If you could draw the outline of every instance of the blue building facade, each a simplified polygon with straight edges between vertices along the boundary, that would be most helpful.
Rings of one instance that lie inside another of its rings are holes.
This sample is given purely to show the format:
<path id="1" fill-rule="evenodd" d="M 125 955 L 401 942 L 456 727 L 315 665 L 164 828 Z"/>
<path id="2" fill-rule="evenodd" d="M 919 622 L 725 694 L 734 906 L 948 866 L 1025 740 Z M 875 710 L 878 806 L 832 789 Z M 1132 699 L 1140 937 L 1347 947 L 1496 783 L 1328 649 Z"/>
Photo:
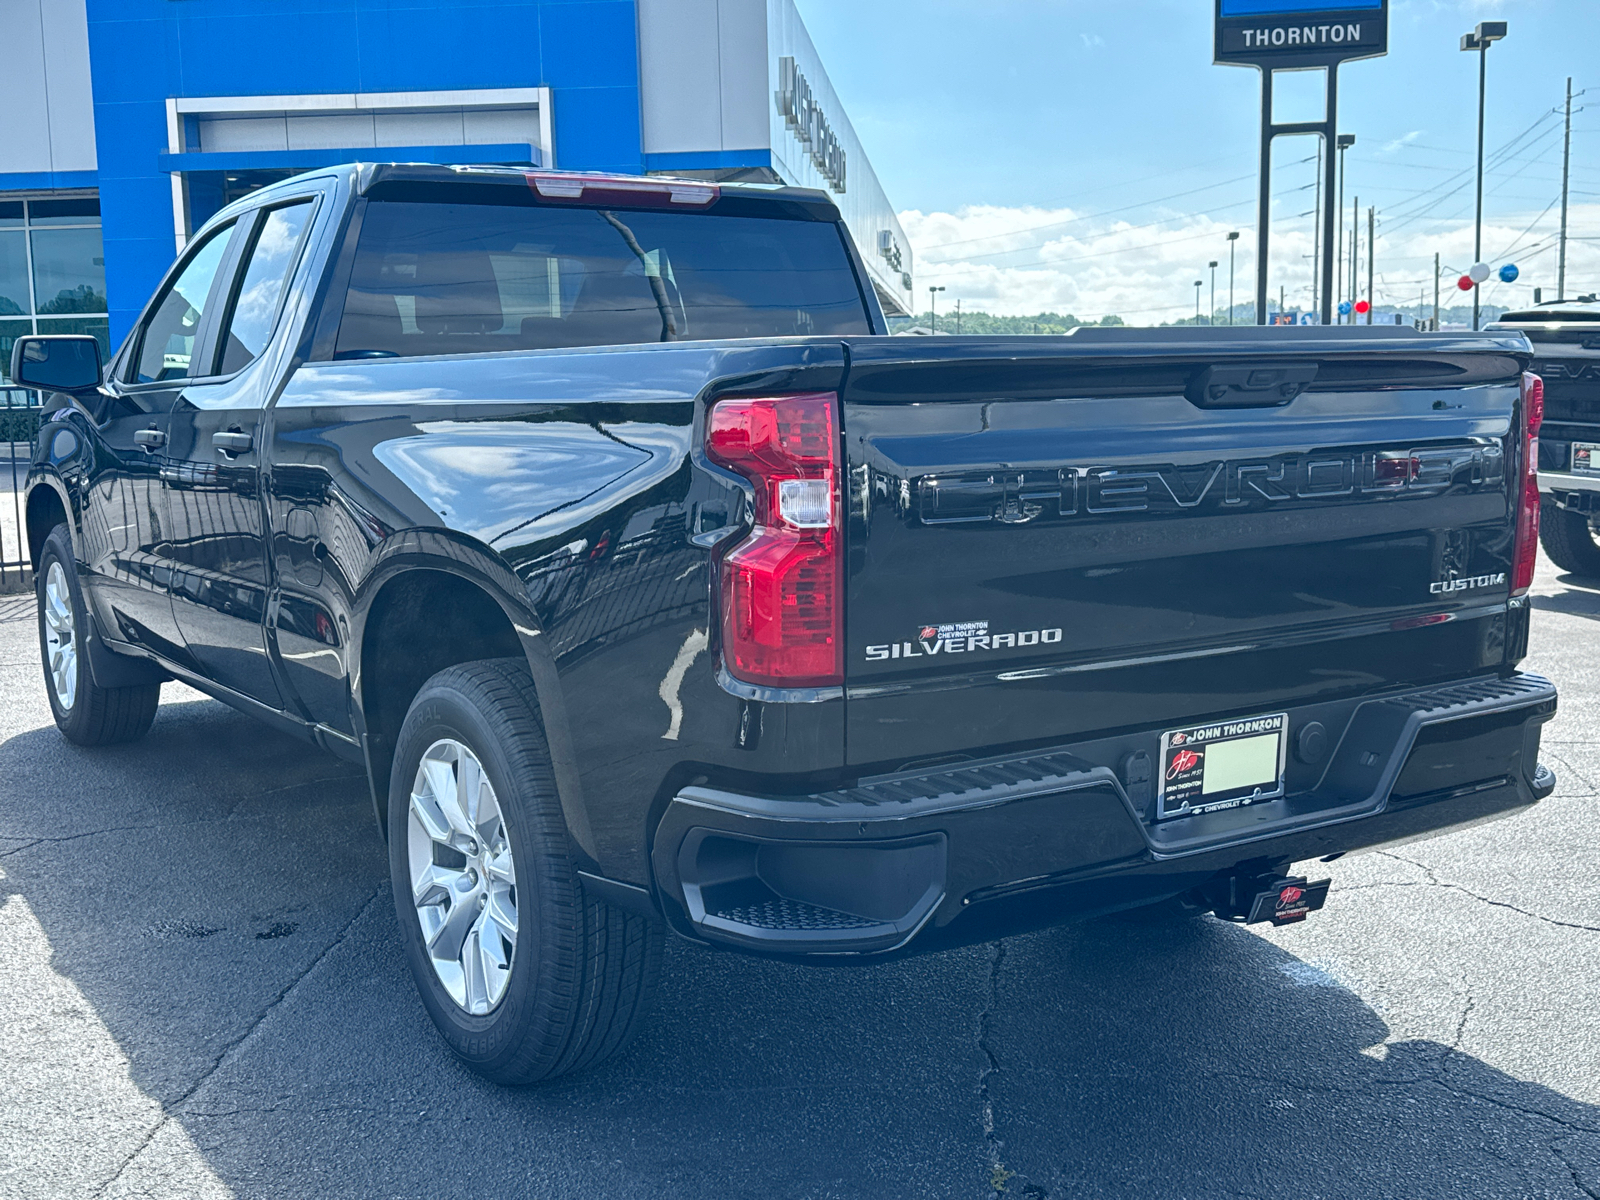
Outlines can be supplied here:
<path id="1" fill-rule="evenodd" d="M 498 163 L 628 173 L 664 173 L 802 184 L 834 192 L 888 311 L 907 312 L 911 303 L 910 249 L 789 0 L 18 0 L 5 8 L 0 33 L 10 45 L 36 43 L 41 70 L 0 79 L 0 110 L 12 113 L 21 135 L 0 145 L 0 355 L 18 332 L 93 331 L 115 346 L 193 229 L 232 198 L 301 170 L 354 160 Z"/>

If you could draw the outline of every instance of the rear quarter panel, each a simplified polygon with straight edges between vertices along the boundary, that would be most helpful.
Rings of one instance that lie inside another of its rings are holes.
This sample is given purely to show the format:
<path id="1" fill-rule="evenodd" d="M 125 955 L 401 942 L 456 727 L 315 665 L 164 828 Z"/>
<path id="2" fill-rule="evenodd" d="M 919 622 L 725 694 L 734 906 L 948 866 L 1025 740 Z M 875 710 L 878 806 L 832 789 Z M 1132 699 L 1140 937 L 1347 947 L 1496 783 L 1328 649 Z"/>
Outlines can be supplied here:
<path id="1" fill-rule="evenodd" d="M 316 606 L 346 635 L 338 649 L 324 647 L 331 680 L 356 674 L 366 606 L 405 553 L 406 565 L 514 576 L 513 619 L 536 637 L 555 670 L 537 682 L 552 739 L 569 738 L 593 840 L 586 854 L 608 877 L 647 883 L 646 836 L 655 806 L 697 776 L 763 775 L 767 791 L 835 775 L 843 764 L 843 702 L 774 705 L 734 695 L 718 685 L 710 562 L 716 529 L 735 530 L 742 491 L 734 480 L 696 462 L 695 434 L 708 394 L 838 388 L 844 363 L 841 346 L 798 339 L 397 360 L 317 362 L 297 369 L 275 406 L 269 496 L 275 565 L 285 599 Z"/>

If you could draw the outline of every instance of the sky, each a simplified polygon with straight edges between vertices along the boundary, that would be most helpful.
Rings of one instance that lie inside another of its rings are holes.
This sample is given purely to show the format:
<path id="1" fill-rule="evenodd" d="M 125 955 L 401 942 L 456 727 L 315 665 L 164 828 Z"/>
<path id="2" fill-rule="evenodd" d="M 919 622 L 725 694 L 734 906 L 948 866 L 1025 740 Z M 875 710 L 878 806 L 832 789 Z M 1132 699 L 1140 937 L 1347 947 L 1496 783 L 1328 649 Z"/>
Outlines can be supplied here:
<path id="1" fill-rule="evenodd" d="M 1228 232 L 1238 230 L 1235 300 L 1253 298 L 1260 84 L 1256 70 L 1212 65 L 1213 3 L 1198 0 L 796 0 L 832 82 L 913 246 L 918 294 L 942 284 L 941 304 L 998 313 L 1071 312 L 1084 319 L 1116 312 L 1133 324 L 1156 324 L 1195 313 L 1195 280 L 1203 280 L 1201 310 L 1210 309 L 1210 261 L 1219 261 L 1217 308 L 1227 306 Z M 1433 255 L 1440 254 L 1443 304 L 1461 300 L 1453 281 L 1472 265 L 1478 56 L 1459 51 L 1459 37 L 1483 19 L 1506 20 L 1510 31 L 1488 52 L 1484 258 L 1492 267 L 1515 263 L 1520 279 L 1483 288 L 1484 303 L 1530 304 L 1535 285 L 1555 296 L 1564 88 L 1572 75 L 1574 99 L 1567 292 L 1600 290 L 1600 0 L 1391 0 L 1389 54 L 1340 68 L 1339 129 L 1358 138 L 1347 154 L 1343 226 L 1359 196 L 1364 246 L 1367 207 L 1376 208 L 1375 298 L 1379 306 L 1432 304 Z M 1317 138 L 1279 139 L 1274 155 L 1269 292 L 1285 289 L 1290 308 L 1311 304 Z M 1313 85 L 1320 106 L 1320 81 L 1303 73 L 1287 82 Z M 1277 119 L 1308 119 L 1303 112 L 1280 110 Z"/>

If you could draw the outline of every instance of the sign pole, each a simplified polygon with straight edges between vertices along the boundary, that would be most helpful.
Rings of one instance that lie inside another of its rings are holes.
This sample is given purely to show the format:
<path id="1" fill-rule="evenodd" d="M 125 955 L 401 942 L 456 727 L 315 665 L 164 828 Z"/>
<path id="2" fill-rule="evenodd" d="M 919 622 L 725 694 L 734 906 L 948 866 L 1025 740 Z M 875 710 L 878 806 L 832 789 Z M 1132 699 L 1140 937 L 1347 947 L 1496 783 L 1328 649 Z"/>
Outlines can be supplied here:
<path id="1" fill-rule="evenodd" d="M 1320 215 L 1322 220 L 1320 267 L 1320 320 L 1323 325 L 1333 324 L 1335 260 L 1332 252 L 1336 219 L 1332 201 L 1336 181 L 1335 148 L 1337 133 L 1338 63 L 1327 66 L 1327 83 L 1325 107 L 1326 131 L 1323 136 L 1324 144 L 1322 194 L 1325 198 Z"/>
<path id="2" fill-rule="evenodd" d="M 1271 181 L 1271 152 L 1274 130 L 1272 118 L 1273 100 L 1273 73 L 1270 67 L 1262 67 L 1261 72 L 1261 95 L 1262 101 L 1258 201 L 1257 242 L 1257 276 L 1255 310 L 1257 325 L 1267 325 Z"/>
<path id="3" fill-rule="evenodd" d="M 1260 175 L 1258 188 L 1256 324 L 1266 324 L 1270 257 L 1271 152 L 1275 137 L 1308 134 L 1322 138 L 1321 166 L 1318 173 L 1319 205 L 1316 222 L 1318 248 L 1313 289 L 1320 322 L 1332 324 L 1335 302 L 1336 240 L 1342 240 L 1342 201 L 1337 211 L 1332 199 L 1341 179 L 1337 168 L 1338 68 L 1343 62 L 1386 55 L 1390 0 L 1216 0 L 1214 64 L 1256 67 L 1261 75 Z M 1276 124 L 1273 115 L 1274 71 L 1316 69 L 1325 70 L 1325 103 L 1321 121 Z M 1352 297 L 1356 292 L 1352 265 Z"/>

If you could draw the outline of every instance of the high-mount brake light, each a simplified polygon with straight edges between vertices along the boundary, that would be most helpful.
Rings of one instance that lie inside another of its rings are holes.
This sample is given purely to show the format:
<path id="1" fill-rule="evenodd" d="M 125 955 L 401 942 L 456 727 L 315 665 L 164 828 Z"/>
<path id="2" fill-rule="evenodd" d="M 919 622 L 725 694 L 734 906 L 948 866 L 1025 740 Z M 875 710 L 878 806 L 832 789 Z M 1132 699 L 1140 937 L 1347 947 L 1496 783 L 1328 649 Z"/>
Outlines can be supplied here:
<path id="1" fill-rule="evenodd" d="M 753 526 L 749 534 L 723 557 L 721 573 L 722 640 L 726 667 L 731 675 L 746 682 L 775 687 L 835 687 L 843 682 L 842 507 L 836 394 L 813 393 L 764 398 L 730 398 L 714 404 L 709 415 L 704 448 L 710 460 L 746 478 L 754 487 Z"/>
<path id="2" fill-rule="evenodd" d="M 1538 436 L 1544 413 L 1544 384 L 1541 377 L 1532 373 L 1523 373 L 1520 409 L 1523 468 L 1517 504 L 1511 594 L 1514 598 L 1523 595 L 1531 588 L 1537 556 L 1540 509 L 1537 473 L 1538 465 Z"/>
<path id="3" fill-rule="evenodd" d="M 603 202 L 607 200 L 632 206 L 648 205 L 681 205 L 702 206 L 710 204 L 720 196 L 720 186 L 714 183 L 663 177 L 634 177 L 572 172 L 566 173 L 527 172 L 526 177 L 531 188 L 543 199 Z"/>

